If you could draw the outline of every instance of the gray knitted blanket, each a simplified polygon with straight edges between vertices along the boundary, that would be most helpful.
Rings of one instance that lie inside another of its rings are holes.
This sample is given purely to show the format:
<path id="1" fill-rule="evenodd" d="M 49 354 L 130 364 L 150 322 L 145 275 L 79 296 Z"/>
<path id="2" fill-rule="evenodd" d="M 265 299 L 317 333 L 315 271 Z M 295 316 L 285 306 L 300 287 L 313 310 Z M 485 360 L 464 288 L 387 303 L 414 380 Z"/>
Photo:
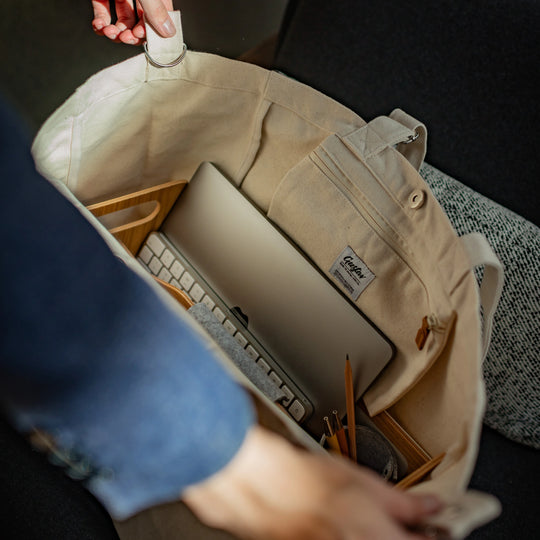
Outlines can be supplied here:
<path id="1" fill-rule="evenodd" d="M 425 163 L 420 171 L 460 236 L 470 232 L 480 232 L 485 236 L 505 268 L 505 283 L 500 303 L 494 318 L 492 341 L 484 366 L 484 373 L 487 395 L 487 405 L 485 423 L 509 438 L 540 449 L 540 233 L 540 229 L 530 222 Z"/>

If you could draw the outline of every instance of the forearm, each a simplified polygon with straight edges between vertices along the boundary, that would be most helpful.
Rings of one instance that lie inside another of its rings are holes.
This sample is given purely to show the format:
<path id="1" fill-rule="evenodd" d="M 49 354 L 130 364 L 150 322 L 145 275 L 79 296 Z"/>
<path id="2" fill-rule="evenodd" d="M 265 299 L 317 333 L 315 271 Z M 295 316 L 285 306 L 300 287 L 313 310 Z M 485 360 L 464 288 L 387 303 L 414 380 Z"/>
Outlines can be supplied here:
<path id="1" fill-rule="evenodd" d="M 223 467 L 237 452 L 253 419 L 251 405 L 245 395 L 203 348 L 182 346 L 183 350 L 162 350 L 147 359 L 121 353 L 116 358 L 104 357 L 105 365 L 96 358 L 94 375 L 62 382 L 60 389 L 58 385 L 44 385 L 34 399 L 21 402 L 14 395 L 9 401 L 12 417 L 23 432 L 35 427 L 53 435 L 61 456 L 75 452 L 75 468 L 83 457 L 91 467 L 87 485 L 115 518 L 123 518 L 143 508 L 178 498 L 185 487 L 203 480 Z"/>
<path id="2" fill-rule="evenodd" d="M 16 124 L 0 106 L 0 174 L 3 184 L 1 241 L 2 250 L 0 314 L 3 324 L 0 357 L 2 401 L 21 431 L 37 427 L 52 434 L 61 448 L 74 450 L 88 459 L 94 471 L 88 485 L 116 517 L 127 515 L 144 506 L 177 497 L 183 488 L 218 471 L 236 452 L 254 418 L 249 398 L 227 373 L 198 334 L 167 307 L 148 285 L 113 256 L 97 232 L 64 197 L 35 172 L 32 160 Z M 101 477 L 98 472 L 106 470 L 114 473 Z"/>

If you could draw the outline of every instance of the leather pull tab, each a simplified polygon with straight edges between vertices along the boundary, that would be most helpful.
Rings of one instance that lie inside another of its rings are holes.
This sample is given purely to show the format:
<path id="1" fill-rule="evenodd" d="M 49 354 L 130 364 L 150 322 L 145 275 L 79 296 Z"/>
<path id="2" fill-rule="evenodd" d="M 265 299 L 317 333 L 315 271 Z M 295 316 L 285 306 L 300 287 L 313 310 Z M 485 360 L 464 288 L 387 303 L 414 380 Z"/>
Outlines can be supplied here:
<path id="1" fill-rule="evenodd" d="M 169 68 L 179 64 L 183 59 L 186 53 L 186 47 L 184 43 L 183 36 L 180 11 L 176 10 L 168 13 L 176 29 L 176 34 L 170 38 L 162 38 L 145 20 L 146 40 L 144 47 L 145 53 L 149 62 L 155 67 L 162 68 Z"/>
<path id="2" fill-rule="evenodd" d="M 415 340 L 417 346 L 419 350 L 423 349 L 427 340 L 430 330 L 427 316 L 423 318 L 421 327 L 418 331 Z"/>

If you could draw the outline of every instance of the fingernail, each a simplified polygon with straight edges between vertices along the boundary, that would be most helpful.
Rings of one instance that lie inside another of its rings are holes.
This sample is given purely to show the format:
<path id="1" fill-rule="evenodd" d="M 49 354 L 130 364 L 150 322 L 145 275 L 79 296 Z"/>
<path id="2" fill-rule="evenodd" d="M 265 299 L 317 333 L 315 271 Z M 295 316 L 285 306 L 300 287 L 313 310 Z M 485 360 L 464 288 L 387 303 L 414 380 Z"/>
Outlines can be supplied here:
<path id="1" fill-rule="evenodd" d="M 145 33 L 144 26 L 136 26 L 133 31 L 133 33 L 137 38 L 141 39 L 145 37 Z"/>
<path id="2" fill-rule="evenodd" d="M 161 27 L 165 35 L 169 36 L 170 37 L 174 36 L 176 32 L 176 30 L 173 23 L 170 19 L 167 19 L 162 25 Z"/>

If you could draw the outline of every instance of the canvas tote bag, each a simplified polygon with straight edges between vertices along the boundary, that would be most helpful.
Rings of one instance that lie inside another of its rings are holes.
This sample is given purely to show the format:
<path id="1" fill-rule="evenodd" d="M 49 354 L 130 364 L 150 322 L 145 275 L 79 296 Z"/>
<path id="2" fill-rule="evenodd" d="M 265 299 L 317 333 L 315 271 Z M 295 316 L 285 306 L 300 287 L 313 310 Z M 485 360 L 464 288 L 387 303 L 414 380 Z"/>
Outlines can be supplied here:
<path id="1" fill-rule="evenodd" d="M 184 50 L 179 12 L 171 13 L 179 31 L 174 38 L 161 39 L 148 27 L 147 52 L 94 75 L 46 121 L 33 143 L 33 154 L 39 171 L 63 192 L 101 232 L 113 251 L 147 280 L 151 279 L 84 206 L 174 179 L 189 179 L 203 160 L 213 162 L 274 222 L 299 245 L 308 257 L 334 282 L 330 269 L 345 248 L 353 249 L 375 276 L 354 302 L 395 345 L 395 358 L 363 397 L 370 415 L 387 412 L 433 456 L 444 454 L 444 458 L 425 480 L 410 489 L 439 493 L 450 505 L 447 514 L 439 517 L 453 538 L 464 538 L 471 529 L 496 516 L 499 504 L 492 496 L 466 491 L 476 460 L 484 403 L 481 365 L 489 343 L 491 322 L 502 284 L 502 267 L 482 236 L 474 234 L 459 238 L 418 172 L 425 155 L 426 127 L 400 110 L 367 123 L 347 108 L 320 93 L 277 72 L 209 54 Z M 179 503 L 148 510 L 118 526 L 122 538 L 213 538 L 225 534 L 202 527 Z M 257 398 L 290 436 L 313 448 L 313 441 L 254 389 Z M 479 289 L 473 268 L 483 266 L 483 282 Z M 194 325 L 179 305 L 178 316 Z M 155 285 L 164 302 L 173 302 Z"/>

